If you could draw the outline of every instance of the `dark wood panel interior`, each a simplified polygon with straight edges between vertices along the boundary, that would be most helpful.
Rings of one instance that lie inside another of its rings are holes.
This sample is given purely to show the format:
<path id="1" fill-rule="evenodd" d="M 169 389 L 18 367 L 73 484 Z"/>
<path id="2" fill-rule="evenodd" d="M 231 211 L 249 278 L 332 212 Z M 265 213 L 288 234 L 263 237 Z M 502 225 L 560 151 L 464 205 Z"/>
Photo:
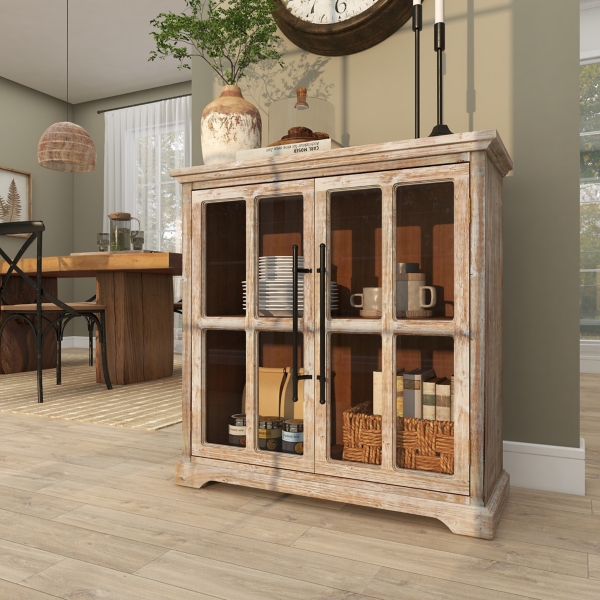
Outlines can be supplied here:
<path id="1" fill-rule="evenodd" d="M 397 369 L 403 368 L 407 371 L 419 368 L 434 368 L 436 377 L 445 377 L 449 379 L 454 373 L 454 341 L 452 337 L 425 336 L 397 336 L 396 349 L 396 363 Z"/>
<path id="2" fill-rule="evenodd" d="M 206 281 L 205 290 L 206 312 L 207 316 L 241 316 L 245 314 L 243 306 L 242 281 L 246 280 L 246 201 L 231 201 L 206 204 L 205 234 L 206 238 Z"/>
<path id="3" fill-rule="evenodd" d="M 303 196 L 289 196 L 288 197 L 268 198 L 260 199 L 258 204 L 259 226 L 259 256 L 292 256 L 292 245 L 298 245 L 298 255 L 303 257 Z"/>
<path id="4" fill-rule="evenodd" d="M 382 255 L 382 200 L 381 189 L 372 189 L 332 192 L 330 202 L 331 242 L 331 261 L 333 272 L 337 267 L 337 280 L 339 288 L 340 310 L 334 315 L 341 317 L 360 317 L 360 309 L 351 307 L 350 296 L 356 293 L 362 293 L 364 287 L 381 287 L 382 283 L 381 259 Z"/>
<path id="5" fill-rule="evenodd" d="M 35 336 L 30 326 L 24 319 L 18 318 L 10 321 L 6 326 L 2 334 L 0 345 L 0 373 L 6 374 L 37 370 L 37 356 Z M 24 304 L 35 303 L 36 299 L 35 289 L 20 277 L 12 275 L 2 295 L 2 304 Z M 43 342 L 42 363 L 44 369 L 56 367 L 56 338 L 53 332 L 49 331 Z M 42 288 L 58 298 L 57 278 L 42 277 Z M 43 313 L 46 318 L 51 319 L 57 315 L 50 313 Z M 3 317 L 0 313 L 0 324 Z"/>
<path id="6" fill-rule="evenodd" d="M 230 415 L 246 412 L 242 404 L 242 396 L 246 380 L 246 335 L 244 331 L 234 331 L 210 330 L 206 333 L 206 429 L 207 441 L 210 443 L 228 445 L 228 428 Z"/>
<path id="7" fill-rule="evenodd" d="M 381 337 L 377 335 L 349 334 L 331 334 L 331 375 L 332 379 L 331 392 L 331 436 L 332 444 L 343 445 L 343 412 L 360 403 L 373 399 L 373 371 L 381 369 Z"/>
<path id="8" fill-rule="evenodd" d="M 291 368 L 292 364 L 292 332 L 267 332 L 263 331 L 259 333 L 259 366 L 273 368 Z M 299 332 L 297 345 L 298 353 L 298 366 L 303 367 L 303 336 Z"/>
<path id="9" fill-rule="evenodd" d="M 396 192 L 397 206 L 396 262 L 418 263 L 420 271 L 427 274 L 426 285 L 436 286 L 437 302 L 434 308 L 434 317 L 453 317 L 454 299 L 454 184 L 450 182 L 404 186 L 398 187 Z"/>

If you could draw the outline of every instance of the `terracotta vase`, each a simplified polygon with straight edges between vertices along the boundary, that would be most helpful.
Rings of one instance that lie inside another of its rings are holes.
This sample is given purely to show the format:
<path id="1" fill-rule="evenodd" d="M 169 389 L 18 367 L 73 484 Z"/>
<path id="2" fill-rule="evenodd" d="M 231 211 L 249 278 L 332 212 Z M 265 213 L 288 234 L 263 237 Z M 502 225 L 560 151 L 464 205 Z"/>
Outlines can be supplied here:
<path id="1" fill-rule="evenodd" d="M 237 150 L 261 148 L 261 139 L 262 123 L 260 113 L 257 108 L 243 98 L 240 87 L 233 85 L 224 85 L 220 97 L 206 106 L 202 114 L 201 127 L 201 141 L 204 164 L 209 165 L 235 161 Z"/>

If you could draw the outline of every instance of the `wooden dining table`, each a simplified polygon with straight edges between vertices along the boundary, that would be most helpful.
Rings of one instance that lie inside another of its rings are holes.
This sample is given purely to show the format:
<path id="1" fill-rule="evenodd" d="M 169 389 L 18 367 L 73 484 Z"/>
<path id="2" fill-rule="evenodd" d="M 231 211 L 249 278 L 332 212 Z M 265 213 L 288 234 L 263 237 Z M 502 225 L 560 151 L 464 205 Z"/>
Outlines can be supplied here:
<path id="1" fill-rule="evenodd" d="M 72 278 L 95 277 L 97 302 L 106 306 L 107 357 L 110 377 L 113 384 L 125 385 L 172 376 L 174 347 L 173 324 L 173 277 L 182 274 L 182 254 L 166 252 L 103 253 L 98 252 L 46 257 L 42 259 L 43 284 L 49 293 L 57 295 L 57 278 Z M 35 341 L 31 333 L 23 330 L 19 340 L 12 330 L 0 347 L 0 354 L 12 353 L 12 368 L 7 370 L 6 361 L 2 361 L 4 372 L 31 370 L 32 357 L 35 358 Z M 16 274 L 9 283 L 8 297 L 11 303 L 35 302 L 35 291 Z M 44 368 L 51 366 L 54 338 L 50 333 L 44 347 Z M 20 260 L 19 267 L 30 276 L 36 275 L 36 258 Z M 103 382 L 101 353 L 96 349 L 96 381 Z M 0 274 L 6 273 L 7 263 L 0 262 Z M 15 352 L 25 353 L 20 362 Z M 9 329 L 7 325 L 3 339 Z"/>

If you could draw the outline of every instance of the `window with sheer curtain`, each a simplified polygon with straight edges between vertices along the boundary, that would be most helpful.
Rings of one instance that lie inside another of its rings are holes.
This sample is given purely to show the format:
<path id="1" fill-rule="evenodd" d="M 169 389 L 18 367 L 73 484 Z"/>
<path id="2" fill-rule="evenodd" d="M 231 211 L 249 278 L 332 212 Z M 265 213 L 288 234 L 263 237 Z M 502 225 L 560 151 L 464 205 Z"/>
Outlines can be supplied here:
<path id="1" fill-rule="evenodd" d="M 581 339 L 600 339 L 600 63 L 582 65 L 580 72 L 580 250 L 580 327 Z"/>
<path id="2" fill-rule="evenodd" d="M 181 252 L 182 244 L 182 219 L 181 186 L 170 177 L 170 169 L 191 166 L 191 95 L 177 98 L 105 112 L 104 231 L 108 231 L 108 214 L 112 212 L 126 212 L 138 219 L 145 238 L 144 246 L 146 250 Z M 180 298 L 181 278 L 174 278 L 174 296 Z M 176 319 L 176 334 L 180 332 L 178 319 Z M 138 227 L 133 221 L 132 230 Z"/>

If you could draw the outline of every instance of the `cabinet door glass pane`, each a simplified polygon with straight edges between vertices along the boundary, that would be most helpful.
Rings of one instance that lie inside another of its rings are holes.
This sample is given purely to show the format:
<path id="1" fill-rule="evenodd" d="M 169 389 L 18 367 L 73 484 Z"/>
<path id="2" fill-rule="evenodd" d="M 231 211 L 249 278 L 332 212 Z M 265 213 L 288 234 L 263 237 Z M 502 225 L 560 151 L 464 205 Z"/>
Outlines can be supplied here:
<path id="1" fill-rule="evenodd" d="M 262 317 L 292 317 L 292 245 L 298 245 L 299 267 L 303 268 L 303 196 L 289 196 L 286 197 L 260 199 L 258 205 L 259 232 L 258 287 L 258 315 Z M 304 276 L 299 275 L 299 316 L 303 315 L 304 291 Z"/>
<path id="2" fill-rule="evenodd" d="M 381 318 L 382 254 L 382 194 L 380 189 L 362 189 L 364 190 L 338 191 L 330 193 L 330 203 L 331 277 L 332 281 L 331 294 L 331 316 L 346 318 Z"/>
<path id="3" fill-rule="evenodd" d="M 205 304 L 207 316 L 241 316 L 245 314 L 242 301 L 242 291 L 241 282 L 246 279 L 246 203 L 242 201 L 207 203 L 205 211 L 206 267 Z"/>
<path id="4" fill-rule="evenodd" d="M 381 378 L 375 374 L 381 371 L 381 336 L 369 334 L 331 334 L 330 339 L 331 363 L 330 407 L 330 430 L 331 458 L 337 460 L 346 460 L 380 465 L 382 448 L 381 429 L 381 416 L 373 416 L 373 401 L 377 393 L 376 385 L 381 385 Z"/>
<path id="5" fill-rule="evenodd" d="M 244 331 L 207 330 L 205 335 L 206 369 L 205 373 L 206 389 L 205 401 L 206 413 L 206 439 L 207 443 L 242 446 L 246 446 L 245 427 L 245 407 L 243 399 L 246 381 L 246 335 Z"/>
<path id="6" fill-rule="evenodd" d="M 293 336 L 291 332 L 263 332 L 259 333 L 258 401 L 258 412 L 257 445 L 259 450 L 281 452 L 298 455 L 303 454 L 304 431 L 304 404 L 303 381 L 299 379 L 297 401 L 293 402 L 293 374 L 292 370 L 293 358 Z M 298 333 L 297 352 L 298 375 L 303 375 L 303 335 Z"/>
<path id="7" fill-rule="evenodd" d="M 453 405 L 454 379 L 454 340 L 450 337 L 424 336 L 397 336 L 396 355 L 397 467 L 450 474 L 454 473 L 454 409 Z"/>
<path id="8" fill-rule="evenodd" d="M 399 186 L 396 191 L 397 211 L 396 260 L 396 317 L 400 319 L 409 318 L 453 318 L 454 314 L 454 184 L 449 182 L 419 185 Z"/>

